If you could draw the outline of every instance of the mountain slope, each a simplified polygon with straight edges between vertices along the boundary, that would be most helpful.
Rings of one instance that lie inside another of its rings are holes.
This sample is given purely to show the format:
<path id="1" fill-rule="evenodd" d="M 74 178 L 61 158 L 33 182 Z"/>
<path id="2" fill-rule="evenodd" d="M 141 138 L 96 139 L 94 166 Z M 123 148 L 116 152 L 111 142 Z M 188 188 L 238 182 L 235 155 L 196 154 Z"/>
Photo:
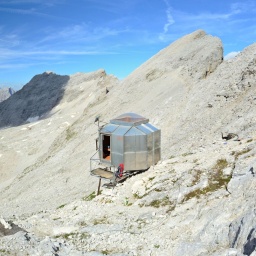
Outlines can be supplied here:
<path id="1" fill-rule="evenodd" d="M 248 47 L 232 60 L 223 61 L 223 52 L 221 40 L 200 30 L 178 40 L 151 58 L 121 82 L 101 70 L 87 74 L 81 73 L 64 77 L 53 74 L 44 74 L 36 76 L 21 91 L 17 98 L 13 101 L 15 95 L 0 105 L 5 110 L 0 113 L 5 126 L 14 126 L 0 130 L 0 171 L 0 201 L 3 206 L 0 215 L 9 220 L 15 214 L 14 221 L 28 231 L 32 238 L 35 247 L 41 252 L 45 249 L 49 254 L 57 238 L 62 255 L 68 255 L 68 250 L 75 254 L 97 251 L 97 255 L 109 254 L 136 255 L 251 255 L 255 252 L 254 236 L 255 232 L 255 174 L 256 167 L 255 154 L 256 134 L 255 130 L 256 48 L 255 44 Z M 100 116 L 101 124 L 125 112 L 135 112 L 146 117 L 162 131 L 162 161 L 147 171 L 129 179 L 121 186 L 112 190 L 102 189 L 102 194 L 94 199 L 92 193 L 97 187 L 98 179 L 89 175 L 90 158 L 95 152 L 95 140 L 98 135 L 98 128 L 94 123 L 95 117 Z M 241 140 L 222 141 L 221 132 L 225 134 L 232 132 L 237 134 Z M 9 241 L 6 236 L 0 245 L 8 245 Z M 17 248 L 23 240 L 17 235 Z M 36 253 L 24 242 L 29 253 Z M 70 242 L 73 246 L 65 244 L 61 239 Z M 37 116 L 38 121 L 27 123 Z M 46 236 L 50 236 L 47 241 L 42 240 Z M 118 244 L 117 237 L 124 242 Z M 31 100 L 32 105 L 28 104 L 27 99 Z M 7 246 L 8 250 L 17 250 Z M 106 94 L 106 87 L 111 91 Z M 51 87 L 56 89 L 50 93 Z M 52 105 L 48 105 L 48 97 Z"/>

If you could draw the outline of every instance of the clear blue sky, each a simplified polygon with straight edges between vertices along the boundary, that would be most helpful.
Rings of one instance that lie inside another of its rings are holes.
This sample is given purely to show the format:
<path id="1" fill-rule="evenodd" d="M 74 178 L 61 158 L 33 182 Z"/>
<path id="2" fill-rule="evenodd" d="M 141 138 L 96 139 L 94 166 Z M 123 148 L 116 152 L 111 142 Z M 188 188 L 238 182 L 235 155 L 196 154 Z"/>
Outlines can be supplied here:
<path id="1" fill-rule="evenodd" d="M 256 0 L 217 0 L 213 1 L 201 0 L 0 0 L 0 86 L 10 85 L 17 89 L 28 82 L 35 75 L 48 71 L 52 71 L 58 74 L 68 75 L 78 72 L 89 72 L 104 68 L 108 74 L 112 74 L 122 79 L 159 51 L 177 39 L 198 29 L 203 29 L 209 34 L 220 37 L 224 45 L 224 55 L 234 52 L 238 52 L 247 46 L 255 42 L 256 36 Z"/>

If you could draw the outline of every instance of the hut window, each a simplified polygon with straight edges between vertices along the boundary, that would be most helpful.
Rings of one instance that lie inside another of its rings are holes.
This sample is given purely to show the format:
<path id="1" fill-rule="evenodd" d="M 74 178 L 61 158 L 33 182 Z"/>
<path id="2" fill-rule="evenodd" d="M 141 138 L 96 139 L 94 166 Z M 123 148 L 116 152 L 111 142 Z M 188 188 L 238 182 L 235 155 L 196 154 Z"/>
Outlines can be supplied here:
<path id="1" fill-rule="evenodd" d="M 103 158 L 106 160 L 110 161 L 111 157 L 111 153 L 110 140 L 110 135 L 103 135 L 102 137 L 103 153 Z"/>

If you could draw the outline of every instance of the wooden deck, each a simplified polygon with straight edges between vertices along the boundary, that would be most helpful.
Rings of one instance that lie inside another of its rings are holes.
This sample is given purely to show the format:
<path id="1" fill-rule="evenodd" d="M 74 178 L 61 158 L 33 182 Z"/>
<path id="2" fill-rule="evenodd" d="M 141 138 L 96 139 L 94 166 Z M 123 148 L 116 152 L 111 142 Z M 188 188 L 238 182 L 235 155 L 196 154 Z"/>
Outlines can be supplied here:
<path id="1" fill-rule="evenodd" d="M 100 168 L 98 168 L 91 171 L 91 173 L 92 175 L 97 176 L 101 178 L 108 179 L 113 179 L 114 175 L 114 173 L 106 169 Z"/>

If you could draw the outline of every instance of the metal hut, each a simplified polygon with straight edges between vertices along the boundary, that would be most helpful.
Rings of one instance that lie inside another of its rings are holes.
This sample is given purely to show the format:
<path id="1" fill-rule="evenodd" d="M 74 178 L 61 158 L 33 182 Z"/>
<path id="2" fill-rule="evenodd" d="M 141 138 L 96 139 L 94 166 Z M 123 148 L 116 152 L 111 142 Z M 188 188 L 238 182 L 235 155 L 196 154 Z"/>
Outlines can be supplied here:
<path id="1" fill-rule="evenodd" d="M 113 119 L 107 124 L 99 129 L 99 159 L 102 164 L 109 166 L 118 167 L 120 163 L 123 163 L 125 171 L 145 170 L 159 161 L 161 157 L 161 130 L 150 124 L 148 119 L 134 113 L 125 113 Z"/>

